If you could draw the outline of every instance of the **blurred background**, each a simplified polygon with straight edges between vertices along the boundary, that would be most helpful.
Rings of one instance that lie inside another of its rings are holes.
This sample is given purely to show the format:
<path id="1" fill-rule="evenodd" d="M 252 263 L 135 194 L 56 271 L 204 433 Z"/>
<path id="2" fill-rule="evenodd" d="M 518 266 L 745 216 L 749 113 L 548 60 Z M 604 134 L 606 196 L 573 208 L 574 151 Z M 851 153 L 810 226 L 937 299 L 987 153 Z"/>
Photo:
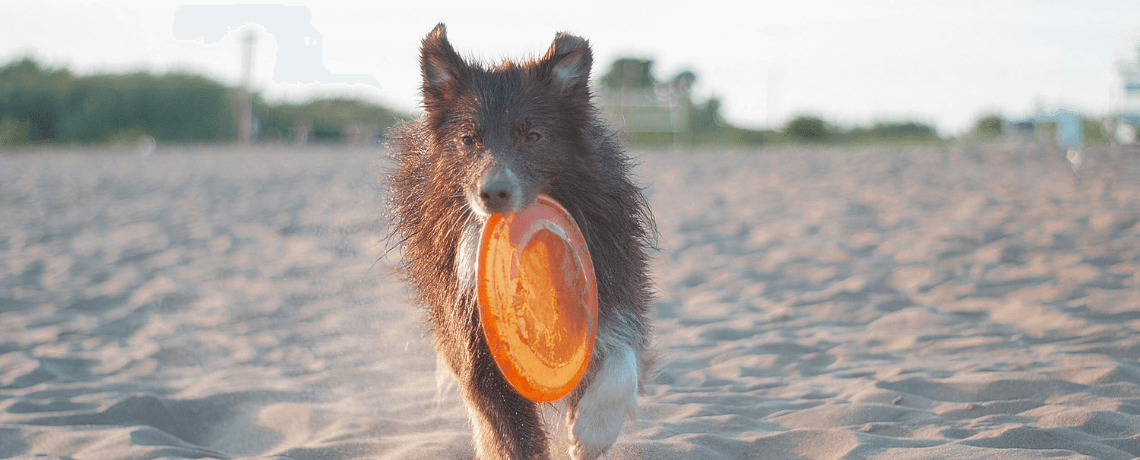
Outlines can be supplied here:
<path id="1" fill-rule="evenodd" d="M 0 6 L 0 148 L 48 143 L 125 145 L 188 142 L 259 142 L 380 144 L 386 127 L 419 111 L 418 41 L 438 22 L 447 22 L 450 41 L 467 57 L 489 61 L 544 53 L 557 30 L 587 36 L 595 50 L 594 85 L 608 120 L 635 146 L 753 146 L 803 142 L 940 142 L 955 138 L 992 136 L 1012 130 L 1048 135 L 1069 148 L 1113 140 L 1135 143 L 1135 114 L 1140 112 L 1140 83 L 1136 72 L 1140 39 L 1140 3 L 1124 0 L 896 2 L 888 1 L 740 2 L 608 2 L 584 0 L 547 10 L 528 2 L 502 2 L 492 5 L 446 1 L 416 2 L 208 5 L 172 2 L 7 2 Z"/>

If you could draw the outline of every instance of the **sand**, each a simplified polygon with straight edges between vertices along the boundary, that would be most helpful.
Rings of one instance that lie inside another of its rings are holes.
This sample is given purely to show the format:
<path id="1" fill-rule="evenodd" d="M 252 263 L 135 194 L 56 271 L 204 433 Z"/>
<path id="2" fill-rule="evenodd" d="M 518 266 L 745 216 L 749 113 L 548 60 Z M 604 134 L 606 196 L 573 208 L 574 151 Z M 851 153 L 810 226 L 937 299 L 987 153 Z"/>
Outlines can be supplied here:
<path id="1" fill-rule="evenodd" d="M 655 254 L 657 346 L 666 359 L 609 459 L 1067 458 L 1127 459 L 1140 456 L 1140 155 L 1091 148 L 1076 175 L 1062 153 L 1033 139 L 1006 139 L 999 142 L 945 147 L 788 148 L 741 152 L 638 152 L 640 177 L 658 220 L 661 250 Z M 65 149 L 0 153 L 0 458 L 142 459 L 147 458 L 471 458 L 473 452 L 464 410 L 454 390 L 437 386 L 435 361 L 420 314 L 385 254 L 381 149 L 161 147 L 152 155 Z"/>

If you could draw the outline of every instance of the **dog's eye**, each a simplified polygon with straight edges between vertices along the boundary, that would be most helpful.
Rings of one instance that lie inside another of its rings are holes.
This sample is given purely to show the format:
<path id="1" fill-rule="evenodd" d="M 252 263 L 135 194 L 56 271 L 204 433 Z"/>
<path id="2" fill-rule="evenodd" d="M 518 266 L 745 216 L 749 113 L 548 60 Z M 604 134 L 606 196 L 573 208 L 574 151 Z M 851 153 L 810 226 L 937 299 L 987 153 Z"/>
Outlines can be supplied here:
<path id="1" fill-rule="evenodd" d="M 543 136 L 537 132 L 532 131 L 527 135 L 526 140 L 529 142 L 535 142 L 539 140 Z"/>
<path id="2" fill-rule="evenodd" d="M 471 136 L 463 136 L 461 140 L 462 140 L 462 143 L 466 146 L 471 146 L 475 144 L 475 139 Z"/>

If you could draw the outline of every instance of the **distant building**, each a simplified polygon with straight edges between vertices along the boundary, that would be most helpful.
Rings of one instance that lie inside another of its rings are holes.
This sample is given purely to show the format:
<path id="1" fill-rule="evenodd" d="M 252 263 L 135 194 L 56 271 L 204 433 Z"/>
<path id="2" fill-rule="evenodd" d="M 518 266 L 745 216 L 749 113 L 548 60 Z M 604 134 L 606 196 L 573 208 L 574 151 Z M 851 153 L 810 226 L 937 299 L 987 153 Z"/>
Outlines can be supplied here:
<path id="1" fill-rule="evenodd" d="M 650 136 L 660 139 L 663 135 L 671 139 L 674 144 L 691 141 L 693 108 L 689 93 L 692 79 L 683 79 L 671 83 L 659 84 L 649 87 L 628 86 L 615 88 L 603 86 L 595 89 L 601 100 L 603 117 L 611 127 L 625 133 L 632 139 Z"/>
<path id="2" fill-rule="evenodd" d="M 674 138 L 674 142 L 679 142 L 681 136 L 689 130 L 691 117 L 687 98 L 679 95 L 665 84 L 653 89 L 624 88 L 620 89 L 601 88 L 600 92 L 603 106 L 602 114 L 610 126 L 635 136 L 639 134 L 671 134 Z"/>
<path id="3" fill-rule="evenodd" d="M 1024 131 L 1035 132 L 1038 125 L 1045 123 L 1053 123 L 1056 127 L 1056 142 L 1065 150 L 1081 150 L 1084 146 L 1083 117 L 1081 113 L 1065 109 L 1060 109 L 1052 112 L 1040 113 L 1028 119 L 1006 122 L 1006 131 Z"/>
<path id="4" fill-rule="evenodd" d="M 1140 45 L 1137 49 L 1137 60 L 1133 62 L 1122 61 L 1118 63 L 1118 69 L 1122 79 L 1124 94 L 1124 104 L 1110 129 L 1110 139 L 1113 144 L 1132 145 L 1140 144 Z"/>

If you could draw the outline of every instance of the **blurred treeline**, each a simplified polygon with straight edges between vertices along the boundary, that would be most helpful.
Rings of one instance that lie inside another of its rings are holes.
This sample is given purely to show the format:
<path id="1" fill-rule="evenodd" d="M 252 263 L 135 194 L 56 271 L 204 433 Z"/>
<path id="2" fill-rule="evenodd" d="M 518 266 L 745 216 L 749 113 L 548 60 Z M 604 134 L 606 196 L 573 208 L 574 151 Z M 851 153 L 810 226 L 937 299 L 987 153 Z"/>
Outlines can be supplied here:
<path id="1" fill-rule="evenodd" d="M 941 140 L 935 128 L 929 125 L 912 121 L 890 122 L 877 122 L 869 127 L 861 127 L 845 128 L 828 123 L 815 116 L 798 116 L 787 123 L 779 133 L 785 141 L 798 142 L 844 143 L 863 144 L 894 143 L 904 144 L 934 142 Z"/>
<path id="2" fill-rule="evenodd" d="M 260 140 L 297 140 L 298 123 L 308 126 L 308 138 L 313 141 L 322 142 L 336 142 L 349 141 L 354 126 L 361 126 L 363 130 L 369 131 L 370 141 L 378 140 L 386 129 L 400 120 L 411 119 L 409 115 L 401 114 L 385 107 L 358 100 L 344 98 L 318 99 L 299 104 L 290 103 L 269 104 L 255 95 L 253 104 L 255 112 L 260 114 Z"/>
<path id="3" fill-rule="evenodd" d="M 713 96 L 701 101 L 694 100 L 691 88 L 698 78 L 692 70 L 683 70 L 668 79 L 658 79 L 653 72 L 653 60 L 627 57 L 616 59 L 598 80 L 599 88 L 611 124 L 626 131 L 630 144 L 653 146 L 728 146 L 737 145 L 748 146 L 808 143 L 827 144 L 916 144 L 975 139 L 986 140 L 1003 134 L 1004 126 L 1013 122 L 998 115 L 984 115 L 977 120 L 973 130 L 955 139 L 941 138 L 934 126 L 921 122 L 906 120 L 876 122 L 869 126 L 846 127 L 831 123 L 815 115 L 801 115 L 774 129 L 756 130 L 735 126 L 727 122 L 720 114 L 721 98 Z M 1082 117 L 1083 137 L 1087 143 L 1103 143 L 1109 140 L 1103 120 Z M 1042 122 L 1031 128 L 1034 132 L 1046 138 L 1056 138 L 1056 123 Z"/>
<path id="4" fill-rule="evenodd" d="M 683 70 L 668 79 L 660 80 L 653 73 L 653 59 L 621 58 L 614 61 L 598 81 L 604 103 L 618 106 L 618 110 L 609 110 L 611 122 L 619 127 L 625 126 L 630 143 L 639 145 L 747 146 L 788 144 L 806 142 L 829 143 L 919 143 L 940 141 L 937 131 L 929 125 L 911 121 L 877 123 L 870 127 L 845 128 L 829 123 L 815 116 L 799 116 L 778 129 L 758 130 L 735 126 L 727 122 L 720 113 L 722 101 L 715 95 L 702 101 L 694 100 L 691 89 L 698 78 L 692 70 Z M 660 113 L 658 123 L 648 126 L 630 119 L 641 113 L 655 114 L 648 110 L 650 106 L 672 108 L 668 116 Z M 674 122 L 671 127 L 666 118 Z"/>
<path id="5" fill-rule="evenodd" d="M 235 89 L 201 76 L 178 72 L 159 75 L 142 72 L 122 74 L 76 75 L 66 69 L 47 68 L 30 58 L 24 58 L 0 67 L 0 146 L 47 142 L 72 143 L 133 142 L 142 136 L 149 135 L 159 142 L 208 142 L 235 140 Z M 298 127 L 307 126 L 307 138 L 319 141 L 340 141 L 346 137 L 346 128 L 353 124 L 371 126 L 376 133 L 406 117 L 380 106 L 349 99 L 318 100 L 303 104 L 270 104 L 254 95 L 254 111 L 260 119 L 260 140 L 292 140 Z"/>
<path id="6" fill-rule="evenodd" d="M 201 76 L 180 72 L 157 75 L 144 72 L 77 76 L 66 69 L 46 67 L 28 57 L 0 66 L 0 146 L 39 143 L 95 143 L 132 144 L 147 134 L 159 142 L 225 142 L 235 140 L 236 89 Z M 880 122 L 868 127 L 842 127 L 809 115 L 798 116 L 777 129 L 759 130 L 733 126 L 720 115 L 721 99 L 715 96 L 695 101 L 691 89 L 699 76 L 686 69 L 663 81 L 654 76 L 652 59 L 619 58 L 596 81 L 607 118 L 613 127 L 624 131 L 630 143 L 639 146 L 766 146 L 796 143 L 848 144 L 921 143 L 944 141 L 932 126 L 914 121 Z M 304 103 L 269 103 L 254 94 L 253 107 L 259 129 L 255 139 L 265 141 L 374 142 L 388 127 L 409 116 L 372 103 L 350 99 L 319 99 Z M 967 137 L 983 139 L 999 136 L 1008 122 L 995 114 L 980 118 Z M 1103 123 L 1087 118 L 1083 119 L 1084 137 L 1090 143 L 1107 142 L 1108 136 Z M 1056 132 L 1056 126 L 1038 123 L 1037 131 L 1046 136 Z"/>
<path id="7" fill-rule="evenodd" d="M 156 76 L 145 73 L 110 75 L 77 76 L 65 69 L 47 69 L 28 57 L 0 68 L 0 144 L 12 145 L 31 142 L 52 141 L 92 142 L 111 139 L 129 132 L 146 132 L 158 139 L 170 141 L 195 141 L 228 139 L 233 138 L 233 119 L 230 89 L 202 77 L 186 74 L 171 74 Z"/>
<path id="8" fill-rule="evenodd" d="M 952 139 L 941 139 L 934 128 L 925 124 L 914 122 L 878 122 L 869 127 L 844 128 L 826 122 L 816 116 L 799 116 L 788 122 L 781 131 L 771 133 L 769 139 L 797 142 L 832 143 L 843 144 L 889 144 L 896 143 L 905 144 L 947 141 Z M 968 141 L 982 141 L 994 139 L 1007 133 L 1007 126 L 1013 125 L 1016 131 L 1055 140 L 1057 136 L 1058 127 L 1056 122 L 1043 121 L 1026 126 L 1017 126 L 1023 123 L 1005 119 L 1000 115 L 990 114 L 979 117 L 969 132 L 964 133 L 955 140 Z M 1081 117 L 1081 130 L 1085 144 L 1103 144 L 1109 142 L 1109 133 L 1103 119 L 1088 117 Z"/>

